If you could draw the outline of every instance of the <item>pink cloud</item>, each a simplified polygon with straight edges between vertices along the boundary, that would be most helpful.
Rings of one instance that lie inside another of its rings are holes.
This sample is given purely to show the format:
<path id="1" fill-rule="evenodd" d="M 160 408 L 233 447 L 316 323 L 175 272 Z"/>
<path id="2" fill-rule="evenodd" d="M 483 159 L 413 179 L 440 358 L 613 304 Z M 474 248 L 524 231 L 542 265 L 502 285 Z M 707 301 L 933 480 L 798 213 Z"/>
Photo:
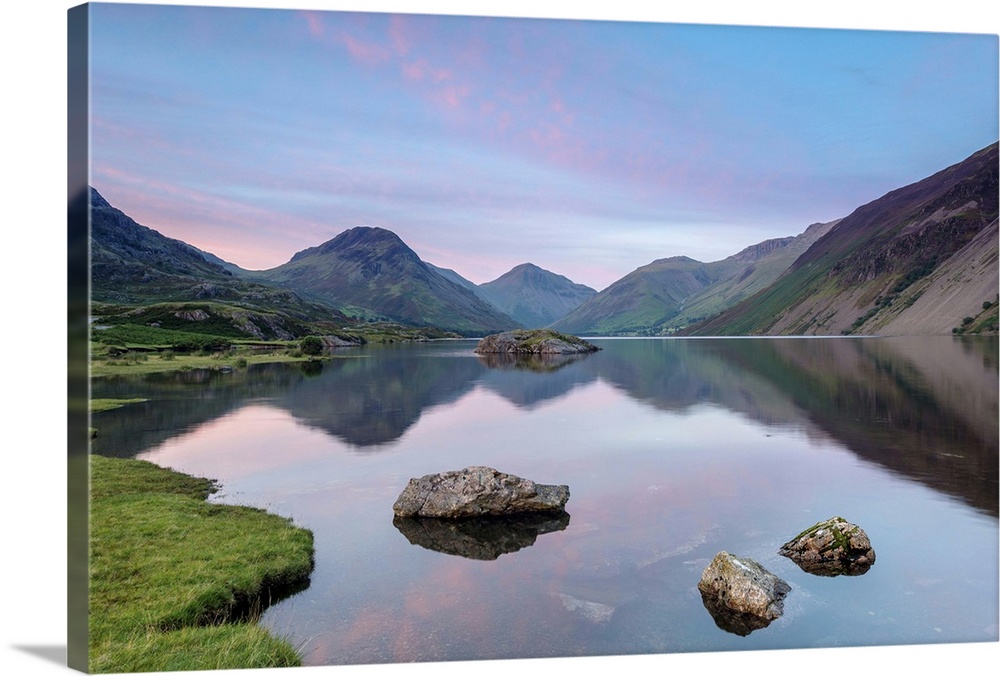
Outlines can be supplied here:
<path id="1" fill-rule="evenodd" d="M 322 38 L 324 34 L 324 28 L 321 14 L 319 12 L 311 11 L 304 11 L 300 13 L 306 20 L 310 35 L 315 38 Z"/>
<path id="2" fill-rule="evenodd" d="M 469 96 L 471 89 L 467 86 L 451 86 L 442 90 L 439 98 L 450 108 L 454 109 L 460 107 L 464 99 Z"/>
<path id="3" fill-rule="evenodd" d="M 341 40 L 351 57 L 366 64 L 373 65 L 387 62 L 392 56 L 390 50 L 384 46 L 373 42 L 365 42 L 354 37 L 346 33 L 341 33 Z"/>
<path id="4" fill-rule="evenodd" d="M 443 68 L 433 68 L 426 59 L 418 59 L 420 60 L 410 62 L 403 64 L 401 68 L 404 76 L 409 80 L 413 82 L 421 82 L 425 80 L 432 82 L 444 82 L 454 79 L 454 74 L 451 70 Z"/>
<path id="5" fill-rule="evenodd" d="M 389 17 L 389 34 L 395 53 L 401 56 L 404 56 L 409 53 L 412 43 L 411 33 L 412 26 L 403 15 L 394 14 Z"/>

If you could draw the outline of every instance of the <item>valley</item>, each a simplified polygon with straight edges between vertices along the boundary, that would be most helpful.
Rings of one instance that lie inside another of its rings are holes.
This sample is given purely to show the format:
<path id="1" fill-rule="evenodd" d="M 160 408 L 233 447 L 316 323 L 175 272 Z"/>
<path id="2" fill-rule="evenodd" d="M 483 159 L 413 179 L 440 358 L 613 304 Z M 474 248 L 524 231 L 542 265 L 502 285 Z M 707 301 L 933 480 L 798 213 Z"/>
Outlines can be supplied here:
<path id="1" fill-rule="evenodd" d="M 517 328 L 543 328 L 585 336 L 754 335 L 933 335 L 998 332 L 997 143 L 955 165 L 862 206 L 842 219 L 809 225 L 800 234 L 762 241 L 722 260 L 704 263 L 685 256 L 662 257 L 634 270 L 600 292 L 530 263 L 522 263 L 495 280 L 477 285 L 448 268 L 427 263 L 392 231 L 379 227 L 355 226 L 323 244 L 297 252 L 287 263 L 268 270 L 249 271 L 135 222 L 91 188 L 92 337 L 98 354 L 109 357 L 139 349 L 185 353 L 257 344 L 294 351 L 299 340 L 314 334 L 341 345 L 480 336 Z"/>

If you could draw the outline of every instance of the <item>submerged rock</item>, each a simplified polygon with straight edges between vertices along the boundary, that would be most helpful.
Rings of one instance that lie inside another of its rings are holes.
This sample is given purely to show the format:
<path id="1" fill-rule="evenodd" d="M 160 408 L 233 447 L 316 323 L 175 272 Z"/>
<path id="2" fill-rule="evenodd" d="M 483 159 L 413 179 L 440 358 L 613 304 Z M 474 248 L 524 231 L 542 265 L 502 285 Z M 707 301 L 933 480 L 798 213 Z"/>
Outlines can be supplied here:
<path id="1" fill-rule="evenodd" d="M 449 519 L 395 516 L 392 523 L 411 543 L 430 550 L 477 560 L 494 560 L 503 554 L 511 553 L 533 545 L 539 535 L 564 530 L 569 524 L 570 516 L 564 512 L 546 513 L 542 511 L 518 515 L 474 517 L 462 519 Z"/>
<path id="2" fill-rule="evenodd" d="M 457 518 L 537 512 L 562 511 L 569 497 L 569 486 L 540 484 L 487 467 L 473 466 L 460 470 L 428 475 L 410 480 L 393 505 L 393 511 L 398 516 L 416 516 L 446 518 Z"/>
<path id="3" fill-rule="evenodd" d="M 848 522 L 841 517 L 837 516 L 819 523 L 804 531 L 781 547 L 778 553 L 791 559 L 804 571 L 821 576 L 858 575 L 866 573 L 875 562 L 875 554 L 867 534 L 858 526 Z"/>
<path id="4" fill-rule="evenodd" d="M 480 340 L 474 351 L 479 354 L 579 354 L 598 351 L 600 348 L 582 339 L 547 329 L 515 330 L 487 336 Z"/>
<path id="5" fill-rule="evenodd" d="M 721 550 L 704 571 L 698 586 L 705 604 L 719 625 L 731 631 L 719 621 L 719 615 L 724 616 L 724 622 L 738 629 L 735 633 L 747 632 L 764 627 L 783 613 L 783 599 L 791 589 L 785 581 L 772 574 L 752 559 L 742 558 Z"/>

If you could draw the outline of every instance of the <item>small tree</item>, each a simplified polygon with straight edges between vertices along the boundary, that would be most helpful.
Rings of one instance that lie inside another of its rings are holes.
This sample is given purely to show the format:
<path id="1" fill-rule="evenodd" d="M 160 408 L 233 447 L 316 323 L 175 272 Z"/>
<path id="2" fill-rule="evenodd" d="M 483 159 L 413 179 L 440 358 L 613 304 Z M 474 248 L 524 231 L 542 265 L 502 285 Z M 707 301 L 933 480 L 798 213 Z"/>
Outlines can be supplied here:
<path id="1" fill-rule="evenodd" d="M 303 338 L 300 344 L 300 348 L 303 354 L 311 356 L 316 356 L 322 354 L 324 347 L 324 343 L 319 337 L 311 335 Z"/>

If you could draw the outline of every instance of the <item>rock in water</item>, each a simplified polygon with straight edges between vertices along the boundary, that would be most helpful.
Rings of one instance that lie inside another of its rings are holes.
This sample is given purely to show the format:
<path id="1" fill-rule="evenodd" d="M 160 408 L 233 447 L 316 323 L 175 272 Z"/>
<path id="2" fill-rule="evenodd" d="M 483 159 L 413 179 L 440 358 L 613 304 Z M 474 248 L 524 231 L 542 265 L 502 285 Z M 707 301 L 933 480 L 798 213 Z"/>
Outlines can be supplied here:
<path id="1" fill-rule="evenodd" d="M 858 526 L 848 522 L 841 517 L 837 516 L 814 525 L 783 545 L 778 553 L 789 558 L 807 572 L 821 576 L 860 575 L 868 571 L 875 561 L 875 555 L 867 534 Z"/>
<path id="2" fill-rule="evenodd" d="M 433 474 L 411 479 L 392 506 L 396 516 L 415 516 L 449 518 L 475 517 L 489 515 L 504 515 L 535 512 L 562 511 L 569 497 L 568 485 L 545 485 L 501 472 L 489 467 L 473 466 L 462 470 Z"/>
<path id="3" fill-rule="evenodd" d="M 597 351 L 601 349 L 583 339 L 546 329 L 536 330 L 515 330 L 487 336 L 480 340 L 475 349 L 475 353 L 484 354 L 571 354 L 579 354 Z"/>
<path id="4" fill-rule="evenodd" d="M 718 553 L 703 573 L 698 585 L 707 606 L 725 609 L 738 614 L 750 615 L 768 622 L 780 616 L 783 611 L 783 600 L 791 588 L 786 582 L 766 570 L 757 562 L 722 551 Z"/>

